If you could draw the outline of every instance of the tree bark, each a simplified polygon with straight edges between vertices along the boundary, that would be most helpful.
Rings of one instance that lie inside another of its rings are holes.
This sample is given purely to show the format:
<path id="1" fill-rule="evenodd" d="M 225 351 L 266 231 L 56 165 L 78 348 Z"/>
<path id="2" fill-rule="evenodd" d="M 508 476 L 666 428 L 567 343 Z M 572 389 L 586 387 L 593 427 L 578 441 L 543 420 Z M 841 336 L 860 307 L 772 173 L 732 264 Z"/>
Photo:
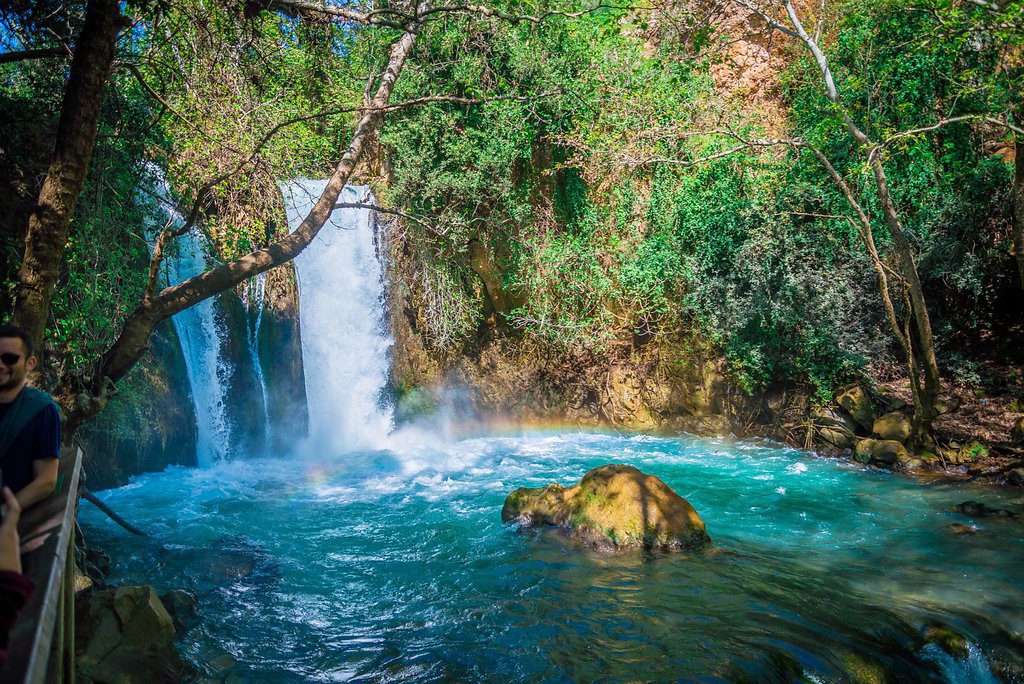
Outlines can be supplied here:
<path id="1" fill-rule="evenodd" d="M 883 212 L 891 232 L 903 275 L 908 287 L 918 346 L 917 351 L 921 358 L 924 380 L 920 395 L 920 402 L 915 402 L 915 441 L 921 445 L 931 430 L 931 423 L 936 414 L 935 406 L 941 389 L 941 383 L 930 318 L 922 286 L 911 246 L 892 201 L 886 176 L 880 159 L 873 157 L 871 164 Z"/>
<path id="2" fill-rule="evenodd" d="M 368 139 L 379 127 L 395 83 L 416 41 L 420 24 L 409 26 L 391 48 L 387 68 L 381 78 L 377 91 L 358 123 L 351 139 L 324 191 L 300 225 L 290 234 L 267 246 L 165 289 L 154 296 L 145 299 L 126 320 L 117 339 L 101 360 L 99 369 L 86 393 L 63 398 L 73 406 L 67 417 L 68 429 L 72 432 L 84 420 L 102 410 L 110 387 L 124 376 L 141 357 L 148 345 L 149 338 L 156 324 L 172 315 L 262 272 L 291 260 L 311 243 L 328 219 L 340 194 L 359 160 Z"/>
<path id="3" fill-rule="evenodd" d="M 74 210 L 90 165 L 102 106 L 114 57 L 117 34 L 121 24 L 118 1 L 114 0 L 90 0 L 83 28 L 76 46 L 61 111 L 53 156 L 35 208 L 30 216 L 25 242 L 25 251 L 16 292 L 14 320 L 28 330 L 36 340 L 41 340 L 44 333 Z"/>
<path id="4" fill-rule="evenodd" d="M 1012 193 L 1013 197 L 1013 243 L 1021 289 L 1024 290 L 1024 141 L 1018 135 L 1015 141 L 1015 170 Z"/>

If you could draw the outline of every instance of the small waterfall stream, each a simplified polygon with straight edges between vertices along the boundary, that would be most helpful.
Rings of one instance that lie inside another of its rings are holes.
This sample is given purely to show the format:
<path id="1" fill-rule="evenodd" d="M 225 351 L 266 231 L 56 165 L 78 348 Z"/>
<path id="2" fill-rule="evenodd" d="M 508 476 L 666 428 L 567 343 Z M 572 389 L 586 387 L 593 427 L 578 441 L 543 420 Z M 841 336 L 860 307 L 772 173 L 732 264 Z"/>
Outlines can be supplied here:
<path id="1" fill-rule="evenodd" d="M 392 425 L 392 410 L 381 405 L 381 393 L 387 381 L 391 341 L 383 317 L 383 272 L 376 253 L 369 210 L 339 209 L 334 212 L 315 240 L 295 260 L 299 291 L 301 337 L 309 409 L 311 447 L 339 452 L 383 446 Z M 326 185 L 326 181 L 301 179 L 285 184 L 284 192 L 289 224 L 294 228 L 306 215 Z M 348 202 L 360 202 L 371 196 L 367 188 L 348 186 L 341 197 Z"/>
<path id="2" fill-rule="evenodd" d="M 208 465 L 229 455 L 231 451 L 231 432 L 226 409 L 226 378 L 229 372 L 221 353 L 221 341 L 225 334 L 221 323 L 214 314 L 214 300 L 208 299 L 175 315 L 172 319 L 181 342 L 197 415 L 197 460 L 202 465 Z M 181 282 L 206 270 L 209 261 L 204 248 L 205 238 L 194 228 L 179 240 L 178 257 L 164 262 L 170 284 Z"/>
<path id="3" fill-rule="evenodd" d="M 173 316 L 172 321 L 180 340 L 196 413 L 197 431 L 196 453 L 199 464 L 207 466 L 229 455 L 231 442 L 230 424 L 227 415 L 226 398 L 227 378 L 230 371 L 222 355 L 223 325 L 215 314 L 213 299 L 207 299 Z M 162 273 L 168 285 L 176 284 L 207 270 L 211 263 L 207 241 L 199 229 L 195 227 L 174 243 L 162 265 Z M 156 212 L 177 227 L 183 225 L 184 219 L 176 208 L 171 196 L 167 179 L 159 167 L 150 164 L 153 186 L 160 204 Z M 154 226 L 153 240 L 160 226 Z"/>
<path id="4" fill-rule="evenodd" d="M 266 273 L 262 272 L 251 279 L 247 286 L 247 296 L 250 308 L 255 310 L 256 314 L 248 323 L 247 330 L 247 339 L 249 353 L 259 387 L 262 393 L 263 407 L 263 439 L 265 455 L 269 452 L 271 441 L 271 433 L 269 399 L 267 384 L 259 354 L 259 333 L 261 328 L 264 309 L 264 301 L 266 290 Z"/>

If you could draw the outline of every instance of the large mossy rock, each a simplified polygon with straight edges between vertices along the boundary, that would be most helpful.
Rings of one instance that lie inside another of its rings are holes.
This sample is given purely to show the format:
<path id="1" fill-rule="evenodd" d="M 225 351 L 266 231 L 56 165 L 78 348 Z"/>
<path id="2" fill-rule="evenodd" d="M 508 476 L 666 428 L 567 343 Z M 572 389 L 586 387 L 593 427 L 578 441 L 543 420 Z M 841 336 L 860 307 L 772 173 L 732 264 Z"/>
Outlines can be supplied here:
<path id="1" fill-rule="evenodd" d="M 815 413 L 812 417 L 813 422 L 817 430 L 818 441 L 840 449 L 853 448 L 857 442 L 856 432 L 857 426 L 855 422 L 842 411 L 826 408 Z"/>
<path id="2" fill-rule="evenodd" d="M 876 466 L 907 471 L 916 471 L 924 467 L 925 463 L 923 459 L 911 452 L 900 441 L 865 438 L 858 441 L 855 448 L 855 460 L 864 463 L 870 463 Z"/>
<path id="3" fill-rule="evenodd" d="M 517 522 L 526 526 L 555 526 L 566 529 L 575 537 L 602 550 L 636 547 L 667 549 L 680 549 L 704 544 L 710 541 L 703 522 L 692 506 L 657 477 L 645 474 L 635 467 L 622 464 L 612 464 L 599 467 L 587 473 L 578 485 L 567 487 L 555 484 L 540 488 L 518 488 L 507 497 L 501 513 L 504 522 Z"/>
<path id="4" fill-rule="evenodd" d="M 893 411 L 882 416 L 875 420 L 872 428 L 873 434 L 882 440 L 894 440 L 900 442 L 904 442 L 909 438 L 911 431 L 911 423 L 909 418 L 903 413 L 899 411 Z"/>
<path id="5" fill-rule="evenodd" d="M 854 384 L 838 392 L 835 398 L 836 402 L 865 430 L 872 430 L 876 417 L 875 409 L 868 391 L 861 384 Z"/>
<path id="6" fill-rule="evenodd" d="M 143 682 L 178 682 L 193 674 L 194 670 L 180 655 L 174 644 L 175 629 L 172 618 L 151 586 L 141 585 L 87 592 L 76 599 L 76 636 L 77 672 L 79 681 L 120 683 Z"/>

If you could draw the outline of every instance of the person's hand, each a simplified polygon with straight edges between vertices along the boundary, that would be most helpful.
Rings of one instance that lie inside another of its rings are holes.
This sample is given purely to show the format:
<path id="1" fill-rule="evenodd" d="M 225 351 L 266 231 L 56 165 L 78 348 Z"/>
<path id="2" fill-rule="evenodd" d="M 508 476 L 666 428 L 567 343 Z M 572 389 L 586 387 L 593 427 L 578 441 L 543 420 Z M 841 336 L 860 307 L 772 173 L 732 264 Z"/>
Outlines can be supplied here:
<path id="1" fill-rule="evenodd" d="M 17 527 L 21 512 L 21 508 L 16 497 L 8 487 L 3 487 L 2 494 L 4 505 L 3 521 L 0 525 L 0 570 L 11 570 L 21 573 L 22 569 L 20 550 L 20 540 Z"/>

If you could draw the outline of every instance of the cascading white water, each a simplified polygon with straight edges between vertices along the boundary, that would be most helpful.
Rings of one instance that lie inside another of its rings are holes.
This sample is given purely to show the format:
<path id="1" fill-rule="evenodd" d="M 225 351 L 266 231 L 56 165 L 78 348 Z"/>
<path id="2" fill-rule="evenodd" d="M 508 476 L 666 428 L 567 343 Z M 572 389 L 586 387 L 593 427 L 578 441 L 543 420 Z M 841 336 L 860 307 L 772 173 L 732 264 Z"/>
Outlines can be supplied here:
<path id="1" fill-rule="evenodd" d="M 221 339 L 224 335 L 223 327 L 214 314 L 213 299 L 207 299 L 176 314 L 172 319 L 181 343 L 197 417 L 197 459 L 200 465 L 208 465 L 230 454 L 230 429 L 226 414 L 225 389 L 228 370 L 221 354 Z M 205 238 L 194 228 L 179 239 L 177 256 L 164 262 L 170 284 L 181 282 L 206 270 L 208 259 L 204 248 Z"/>
<path id="2" fill-rule="evenodd" d="M 364 209 L 336 209 L 315 240 L 295 259 L 299 291 L 302 348 L 310 422 L 310 446 L 315 450 L 339 453 L 364 448 L 377 448 L 384 445 L 392 424 L 391 409 L 381 406 L 380 397 L 388 376 L 389 364 L 388 351 L 392 342 L 383 319 L 383 278 L 381 265 L 377 257 L 369 211 Z M 287 183 L 283 188 L 289 223 L 293 229 L 301 222 L 325 187 L 327 181 L 301 179 Z M 343 190 L 342 202 L 365 202 L 372 196 L 368 188 L 348 186 Z"/>
<path id="3" fill-rule="evenodd" d="M 229 370 L 221 352 L 224 334 L 223 325 L 215 316 L 213 299 L 207 299 L 174 315 L 172 320 L 180 340 L 196 413 L 197 431 L 196 458 L 201 465 L 209 465 L 229 454 L 231 441 L 230 427 L 226 412 L 225 392 Z M 209 264 L 206 239 L 196 227 L 172 244 L 162 265 L 162 272 L 169 285 L 176 284 L 205 271 Z M 159 167 L 151 164 L 149 168 L 160 205 L 156 213 L 162 213 L 173 225 L 180 226 L 185 222 L 171 199 L 167 180 Z M 161 226 L 155 226 L 150 238 L 154 239 Z"/>
<path id="4" fill-rule="evenodd" d="M 264 445 L 265 452 L 269 452 L 270 446 L 270 416 L 268 390 L 259 354 L 259 332 L 261 327 L 264 308 L 264 300 L 266 289 L 266 272 L 258 274 L 249 281 L 247 288 L 247 293 L 250 308 L 255 308 L 256 314 L 247 329 L 248 349 L 258 384 L 262 392 Z"/>

